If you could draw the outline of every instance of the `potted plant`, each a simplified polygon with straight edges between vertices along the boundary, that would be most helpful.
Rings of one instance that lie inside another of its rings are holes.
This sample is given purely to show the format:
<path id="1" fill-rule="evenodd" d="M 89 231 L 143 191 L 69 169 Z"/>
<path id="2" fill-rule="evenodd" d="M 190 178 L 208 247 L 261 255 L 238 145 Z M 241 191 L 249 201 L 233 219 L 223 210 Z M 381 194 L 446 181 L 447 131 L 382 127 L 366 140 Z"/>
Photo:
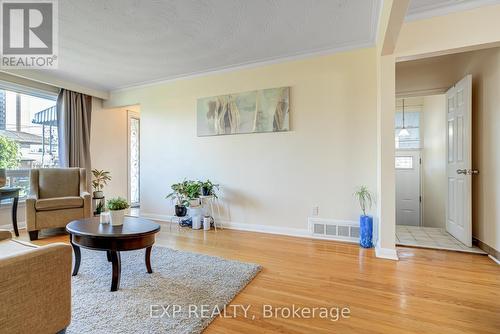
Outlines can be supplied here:
<path id="1" fill-rule="evenodd" d="M 185 189 L 185 196 L 187 200 L 189 208 L 190 207 L 195 207 L 200 205 L 200 201 L 201 183 L 198 181 L 187 181 Z"/>
<path id="2" fill-rule="evenodd" d="M 187 180 L 182 182 L 171 185 L 172 192 L 165 197 L 168 199 L 170 199 L 176 202 L 175 207 L 175 213 L 177 217 L 182 217 L 186 216 L 187 212 L 186 204 L 188 204 L 185 196 L 186 192 Z"/>
<path id="3" fill-rule="evenodd" d="M 108 200 L 107 204 L 107 207 L 110 211 L 111 225 L 116 226 L 124 225 L 123 224 L 124 220 L 125 210 L 129 208 L 129 206 L 128 202 L 124 198 L 119 197 Z"/>
<path id="4" fill-rule="evenodd" d="M 214 196 L 216 199 L 217 197 L 216 190 L 218 190 L 220 185 L 212 183 L 210 180 L 208 180 L 204 182 L 201 182 L 201 191 L 203 196 Z"/>
<path id="5" fill-rule="evenodd" d="M 353 194 L 358 201 L 363 214 L 360 217 L 360 243 L 361 247 L 365 248 L 369 248 L 373 247 L 372 239 L 373 235 L 373 217 L 366 214 L 366 210 L 371 208 L 373 203 L 373 197 L 372 193 L 368 190 L 367 186 L 362 186 Z"/>
<path id="6" fill-rule="evenodd" d="M 96 198 L 103 198 L 103 192 L 102 190 L 107 183 L 107 182 L 111 180 L 110 172 L 102 170 L 92 169 L 93 178 L 92 182 L 92 186 L 94 190 L 93 193 L 93 197 Z"/>

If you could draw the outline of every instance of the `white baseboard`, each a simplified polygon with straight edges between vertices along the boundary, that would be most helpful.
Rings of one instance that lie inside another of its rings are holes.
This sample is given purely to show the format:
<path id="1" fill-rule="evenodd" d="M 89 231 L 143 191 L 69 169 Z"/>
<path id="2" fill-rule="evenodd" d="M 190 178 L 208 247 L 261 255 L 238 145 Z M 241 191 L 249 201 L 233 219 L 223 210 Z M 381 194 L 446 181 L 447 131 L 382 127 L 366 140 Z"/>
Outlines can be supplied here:
<path id="1" fill-rule="evenodd" d="M 396 249 L 384 248 L 382 248 L 377 245 L 375 248 L 375 251 L 376 257 L 385 259 L 394 260 L 399 260 Z"/>
<path id="2" fill-rule="evenodd" d="M 223 228 L 245 231 L 282 235 L 305 238 L 314 239 L 327 240 L 335 242 L 339 242 L 352 243 L 352 241 L 345 240 L 333 240 L 330 238 L 312 235 L 308 229 L 302 229 L 265 225 L 261 225 L 238 223 L 227 221 L 223 221 L 222 224 Z M 375 248 L 376 256 L 379 258 L 394 260 L 399 260 L 395 249 Z M 175 222 L 177 218 L 175 216 L 167 215 L 162 215 L 147 213 L 141 213 L 140 216 L 144 218 L 152 219 L 161 222 Z"/>
<path id="3" fill-rule="evenodd" d="M 497 265 L 500 265 L 500 261 L 493 256 L 492 255 L 488 255 L 488 257 L 492 259 Z"/>

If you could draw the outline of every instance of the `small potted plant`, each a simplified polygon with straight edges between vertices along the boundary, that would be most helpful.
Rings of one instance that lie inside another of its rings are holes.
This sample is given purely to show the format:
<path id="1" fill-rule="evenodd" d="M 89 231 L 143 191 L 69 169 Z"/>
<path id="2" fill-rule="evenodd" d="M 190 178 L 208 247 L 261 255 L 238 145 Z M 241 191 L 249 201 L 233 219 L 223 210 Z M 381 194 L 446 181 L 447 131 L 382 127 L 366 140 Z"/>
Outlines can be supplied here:
<path id="1" fill-rule="evenodd" d="M 360 246 L 364 248 L 369 248 L 373 247 L 372 239 L 373 235 L 373 217 L 366 214 L 366 210 L 371 208 L 373 203 L 373 196 L 366 186 L 362 186 L 353 194 L 358 201 L 363 214 L 360 217 Z"/>
<path id="2" fill-rule="evenodd" d="M 185 195 L 186 192 L 185 189 L 188 181 L 185 181 L 171 185 L 172 192 L 165 197 L 168 199 L 170 199 L 176 202 L 175 207 L 175 213 L 177 217 L 182 217 L 186 216 L 187 212 L 187 208 L 186 207 L 187 201 Z"/>
<path id="3" fill-rule="evenodd" d="M 196 207 L 200 205 L 200 203 L 201 183 L 198 181 L 187 181 L 185 189 L 185 196 L 187 200 L 187 205 L 190 207 Z"/>
<path id="4" fill-rule="evenodd" d="M 129 206 L 128 202 L 124 198 L 119 197 L 108 200 L 107 204 L 107 207 L 110 211 L 111 225 L 116 226 L 124 225 L 123 224 L 124 220 L 125 210 L 129 208 Z"/>
<path id="5" fill-rule="evenodd" d="M 92 186 L 94 190 L 93 193 L 93 197 L 96 198 L 103 198 L 103 192 L 102 190 L 107 183 L 107 182 L 111 180 L 110 172 L 102 170 L 92 169 L 93 178 L 92 182 Z"/>
<path id="6" fill-rule="evenodd" d="M 218 190 L 220 185 L 212 183 L 210 180 L 208 180 L 204 182 L 201 182 L 201 191 L 203 196 L 214 196 L 216 199 L 217 197 L 216 190 Z"/>

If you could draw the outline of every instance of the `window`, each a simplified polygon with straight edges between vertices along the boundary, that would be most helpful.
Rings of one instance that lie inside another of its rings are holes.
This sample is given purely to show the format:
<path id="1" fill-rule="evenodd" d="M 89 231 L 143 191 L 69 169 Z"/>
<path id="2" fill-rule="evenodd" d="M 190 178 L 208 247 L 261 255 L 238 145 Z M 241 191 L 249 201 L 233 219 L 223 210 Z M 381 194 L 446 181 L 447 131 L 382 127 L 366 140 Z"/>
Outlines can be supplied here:
<path id="1" fill-rule="evenodd" d="M 23 87 L 22 92 L 18 90 L 0 89 L 0 137 L 1 143 L 0 147 L 2 159 L 0 168 L 6 168 L 7 186 L 18 186 L 22 188 L 21 196 L 26 196 L 29 191 L 29 172 L 30 168 L 51 167 L 57 166 L 59 162 L 58 155 L 58 140 L 56 103 L 57 95 L 50 93 L 41 93 L 35 90 L 31 95 L 29 88 Z"/>
<path id="2" fill-rule="evenodd" d="M 395 168 L 398 169 L 412 169 L 413 167 L 413 157 L 411 156 L 399 156 L 395 157 Z"/>
<path id="3" fill-rule="evenodd" d="M 410 135 L 404 136 L 400 136 L 400 132 L 403 127 L 403 118 L 401 108 L 399 108 L 395 115 L 395 145 L 396 149 L 417 149 L 421 147 L 420 140 L 420 112 L 415 106 L 410 108 L 405 108 L 405 122 L 404 126 L 408 131 Z"/>

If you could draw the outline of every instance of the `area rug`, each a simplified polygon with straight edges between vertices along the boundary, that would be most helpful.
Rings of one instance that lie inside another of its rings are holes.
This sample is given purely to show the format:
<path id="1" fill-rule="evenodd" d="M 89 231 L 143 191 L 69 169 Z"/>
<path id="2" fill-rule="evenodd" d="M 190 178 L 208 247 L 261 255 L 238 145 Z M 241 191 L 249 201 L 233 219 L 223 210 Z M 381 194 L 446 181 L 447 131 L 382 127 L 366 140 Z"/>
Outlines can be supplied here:
<path id="1" fill-rule="evenodd" d="M 120 289 L 115 292 L 110 292 L 111 276 L 111 264 L 107 260 L 105 252 L 82 250 L 82 260 L 78 275 L 72 278 L 72 321 L 66 333 L 74 334 L 97 333 L 200 333 L 217 315 L 216 309 L 223 309 L 254 277 L 261 269 L 259 265 L 227 260 L 222 258 L 158 247 L 153 247 L 151 261 L 154 273 L 150 274 L 146 272 L 144 261 L 144 250 L 139 251 L 121 252 L 122 263 Z"/>

